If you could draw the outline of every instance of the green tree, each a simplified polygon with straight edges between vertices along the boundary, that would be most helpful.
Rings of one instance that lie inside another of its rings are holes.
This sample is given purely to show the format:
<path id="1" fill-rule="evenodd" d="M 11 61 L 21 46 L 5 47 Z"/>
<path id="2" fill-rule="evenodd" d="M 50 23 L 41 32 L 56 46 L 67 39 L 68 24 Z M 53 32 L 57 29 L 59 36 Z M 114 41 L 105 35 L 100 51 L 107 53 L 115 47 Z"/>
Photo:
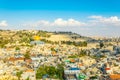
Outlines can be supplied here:
<path id="1" fill-rule="evenodd" d="M 99 44 L 100 48 L 103 48 L 104 46 L 103 42 L 100 42 Z"/>
<path id="2" fill-rule="evenodd" d="M 64 64 L 59 64 L 58 63 L 57 68 L 56 74 L 60 80 L 63 80 L 63 78 L 64 66 L 63 68 Z"/>
<path id="3" fill-rule="evenodd" d="M 52 77 L 56 74 L 56 68 L 52 66 L 48 67 L 48 71 L 46 68 L 47 71 L 45 71 L 49 74 L 47 75 L 51 75 L 49 76 Z"/>
<path id="4" fill-rule="evenodd" d="M 79 54 L 80 57 L 88 55 L 87 54 L 87 52 L 86 51 L 81 49 L 80 53 Z"/>
<path id="5" fill-rule="evenodd" d="M 20 80 L 21 76 L 21 74 L 24 72 L 20 71 L 16 73 L 16 75 L 18 78 L 18 80 Z"/>
<path id="6" fill-rule="evenodd" d="M 41 79 L 43 75 L 47 74 L 44 66 L 40 66 L 38 70 L 37 69 L 36 77 L 37 79 Z"/>
<path id="7" fill-rule="evenodd" d="M 75 55 L 72 55 L 68 56 L 68 58 L 77 58 L 79 56 Z"/>
<path id="8" fill-rule="evenodd" d="M 24 53 L 25 60 L 26 59 L 30 59 L 30 52 L 28 50 L 25 55 Z"/>
<path id="9" fill-rule="evenodd" d="M 29 76 L 26 80 L 30 80 Z"/>
<path id="10" fill-rule="evenodd" d="M 62 75 L 64 70 L 63 65 L 58 64 L 57 68 L 56 68 L 53 66 L 40 66 L 38 70 L 37 69 L 36 77 L 37 79 L 41 79 L 44 75 L 48 74 L 50 78 L 60 78 L 58 79 L 62 80 Z"/>
<path id="11" fill-rule="evenodd" d="M 18 47 L 16 47 L 15 50 L 20 50 L 20 48 Z"/>

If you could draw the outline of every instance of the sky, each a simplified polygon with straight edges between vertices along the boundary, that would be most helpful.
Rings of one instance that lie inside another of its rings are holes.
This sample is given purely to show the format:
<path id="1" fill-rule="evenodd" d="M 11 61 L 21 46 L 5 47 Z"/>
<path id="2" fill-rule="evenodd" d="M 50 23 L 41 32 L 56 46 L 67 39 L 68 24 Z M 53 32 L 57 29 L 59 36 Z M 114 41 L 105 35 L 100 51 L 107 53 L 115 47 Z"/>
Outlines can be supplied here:
<path id="1" fill-rule="evenodd" d="M 70 31 L 86 36 L 99 36 L 116 37 L 120 36 L 120 0 L 0 0 L 0 29 L 7 29 L 14 30 L 12 29 L 20 30 L 24 29 L 31 30 L 31 29 L 36 30 L 55 31 Z"/>

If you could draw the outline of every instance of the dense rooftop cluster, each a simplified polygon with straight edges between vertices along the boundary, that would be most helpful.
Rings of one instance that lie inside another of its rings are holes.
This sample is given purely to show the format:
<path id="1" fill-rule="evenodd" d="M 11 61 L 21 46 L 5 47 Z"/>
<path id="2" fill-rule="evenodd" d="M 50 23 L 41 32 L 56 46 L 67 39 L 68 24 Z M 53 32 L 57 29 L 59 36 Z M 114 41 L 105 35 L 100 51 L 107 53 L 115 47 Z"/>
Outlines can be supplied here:
<path id="1" fill-rule="evenodd" d="M 104 79 L 111 80 L 120 79 L 120 48 L 119 39 L 98 39 L 94 39 L 88 37 L 84 37 L 80 36 L 77 34 L 69 32 L 54 32 L 56 33 L 51 32 L 39 31 L 30 30 L 12 31 L 8 31 L 10 30 L 2 31 L 1 29 L 0 34 L 0 65 L 0 80 L 30 80 L 43 79 L 64 80 L 106 80 Z M 70 40 L 66 41 L 61 40 L 59 41 L 53 41 L 49 39 L 52 35 L 57 35 L 59 34 L 66 35 L 70 37 Z M 78 40 L 82 39 L 82 41 Z"/>

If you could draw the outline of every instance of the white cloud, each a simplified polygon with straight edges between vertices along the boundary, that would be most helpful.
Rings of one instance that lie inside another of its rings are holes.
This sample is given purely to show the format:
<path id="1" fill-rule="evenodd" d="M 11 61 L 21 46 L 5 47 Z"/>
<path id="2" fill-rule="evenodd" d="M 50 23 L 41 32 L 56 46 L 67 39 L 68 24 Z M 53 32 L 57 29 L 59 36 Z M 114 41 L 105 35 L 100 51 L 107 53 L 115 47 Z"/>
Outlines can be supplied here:
<path id="1" fill-rule="evenodd" d="M 65 20 L 61 18 L 57 18 L 59 19 L 55 19 L 55 20 L 51 22 L 46 20 L 41 20 L 33 23 L 27 24 L 23 24 L 23 26 L 27 26 L 38 27 L 58 27 L 56 26 L 61 27 L 70 27 L 74 26 L 72 27 L 76 26 L 80 26 L 78 27 L 83 26 L 87 25 L 83 22 L 82 22 L 72 19 Z"/>
<path id="2" fill-rule="evenodd" d="M 107 27 L 111 26 L 115 27 L 116 26 L 120 26 L 120 19 L 116 16 L 107 17 L 97 16 L 90 16 L 89 18 L 91 19 L 88 24 L 92 26 L 106 26 Z"/>
<path id="3" fill-rule="evenodd" d="M 104 18 L 101 16 L 97 16 L 93 15 L 95 16 L 90 16 L 87 18 L 99 19 Z"/>
<path id="4" fill-rule="evenodd" d="M 41 20 L 37 22 L 36 25 L 37 26 L 49 26 L 50 22 L 45 20 Z"/>
<path id="5" fill-rule="evenodd" d="M 80 21 L 73 19 L 69 19 L 65 20 L 61 18 L 58 18 L 53 21 L 43 20 L 38 21 L 31 23 L 27 24 L 29 23 L 22 25 L 24 26 L 35 27 L 33 28 L 38 27 L 36 28 L 43 27 L 47 27 L 45 28 L 50 27 L 77 27 L 75 28 L 80 27 L 85 27 L 83 28 L 87 27 L 91 28 L 92 27 L 110 27 L 108 26 L 116 27 L 120 26 L 120 18 L 119 18 L 116 16 L 107 17 L 99 16 L 89 16 L 87 20 L 83 22 L 84 21 Z"/>
<path id="6" fill-rule="evenodd" d="M 8 26 L 7 21 L 4 20 L 0 22 L 0 27 L 7 27 Z"/>
<path id="7" fill-rule="evenodd" d="M 63 18 L 60 18 L 56 19 L 52 24 L 51 22 L 51 26 L 67 26 L 68 21 L 67 23 L 67 21 L 62 19 Z"/>
<path id="8" fill-rule="evenodd" d="M 67 27 L 76 26 L 80 26 L 78 27 L 86 25 L 85 24 L 85 23 L 72 19 L 64 20 L 61 18 L 59 18 L 57 19 L 52 23 L 51 22 L 51 26 L 60 26 L 64 27 L 69 26 Z"/>

